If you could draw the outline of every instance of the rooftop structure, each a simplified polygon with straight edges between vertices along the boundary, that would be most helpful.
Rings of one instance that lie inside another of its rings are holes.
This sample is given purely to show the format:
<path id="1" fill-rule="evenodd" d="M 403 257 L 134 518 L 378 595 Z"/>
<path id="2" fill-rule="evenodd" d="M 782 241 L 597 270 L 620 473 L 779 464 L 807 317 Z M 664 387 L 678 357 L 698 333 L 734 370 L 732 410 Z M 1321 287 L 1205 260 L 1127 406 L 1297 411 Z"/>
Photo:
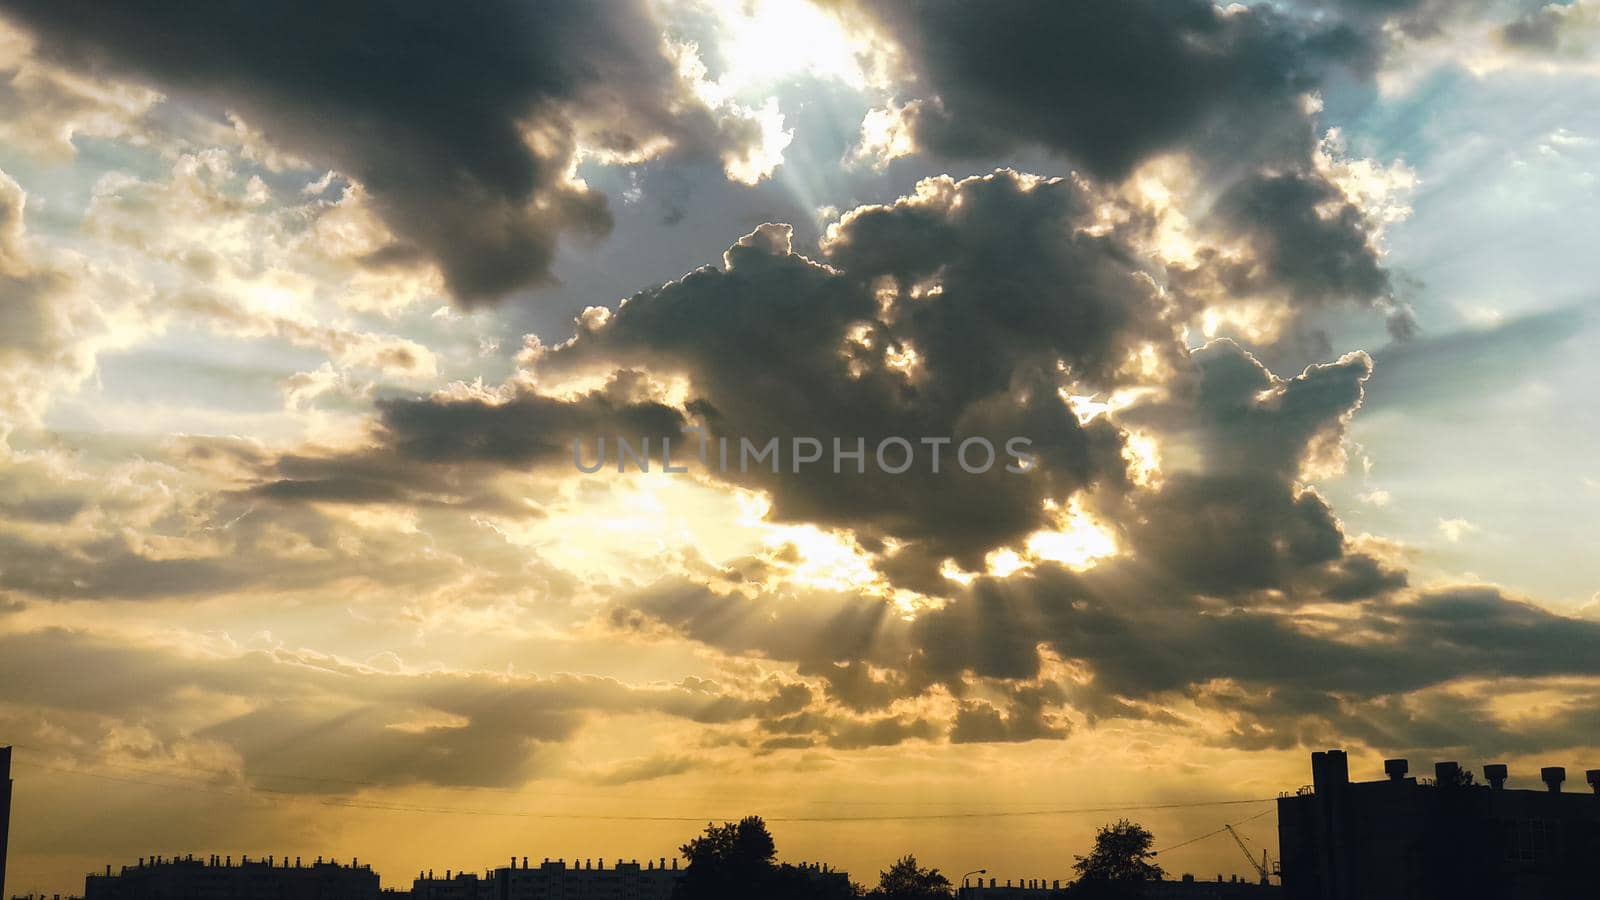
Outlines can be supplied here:
<path id="1" fill-rule="evenodd" d="M 270 900 L 380 900 L 379 878 L 375 871 L 353 859 L 348 866 L 319 858 L 307 865 L 298 859 L 268 857 L 252 860 L 242 855 L 236 864 L 231 856 L 200 859 L 190 856 L 181 858 L 142 857 L 136 866 L 124 866 L 114 873 L 109 865 L 103 874 L 90 874 L 85 881 L 85 900 Z"/>
<path id="2" fill-rule="evenodd" d="M 1365 900 L 1376 896 L 1396 900 L 1457 900 L 1483 897 L 1498 900 L 1564 900 L 1594 897 L 1600 872 L 1600 769 L 1585 772 L 1589 790 L 1582 793 L 1562 791 L 1567 771 L 1560 766 L 1540 769 L 1543 790 L 1508 790 L 1509 771 L 1504 763 L 1483 766 L 1484 785 L 1453 761 L 1435 763 L 1433 778 L 1424 782 L 1410 776 L 1407 759 L 1386 760 L 1384 780 L 1351 782 L 1345 752 L 1331 750 L 1312 754 L 1313 785 L 1278 801 L 1282 882 L 1287 900 Z"/>

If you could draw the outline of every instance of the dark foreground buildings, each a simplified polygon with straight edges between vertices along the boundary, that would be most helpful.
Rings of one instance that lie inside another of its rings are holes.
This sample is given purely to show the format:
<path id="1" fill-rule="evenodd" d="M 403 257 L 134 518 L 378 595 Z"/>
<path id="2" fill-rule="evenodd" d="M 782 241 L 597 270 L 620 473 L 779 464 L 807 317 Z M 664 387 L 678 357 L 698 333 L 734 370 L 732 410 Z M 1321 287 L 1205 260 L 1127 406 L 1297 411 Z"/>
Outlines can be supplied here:
<path id="1" fill-rule="evenodd" d="M 1198 879 L 1185 874 L 1181 879 L 1143 882 L 1124 888 L 1128 895 L 1144 900 L 1280 900 L 1282 895 L 1279 886 L 1259 884 L 1233 876 L 1226 880 L 1220 875 L 1213 881 Z M 1002 884 L 996 879 L 978 879 L 974 885 L 961 887 L 956 894 L 957 900 L 1071 900 L 1070 881 L 1021 880 L 1014 884 L 1009 881 Z"/>
<path id="2" fill-rule="evenodd" d="M 410 894 L 411 900 L 670 900 L 678 879 L 683 873 L 675 858 L 669 867 L 666 859 L 645 862 L 618 860 L 609 868 L 603 860 L 574 861 L 570 867 L 562 860 L 547 860 L 530 866 L 527 857 L 523 857 L 520 868 L 513 857 L 508 865 L 482 875 L 446 872 L 442 880 L 431 873 L 418 874 Z"/>
<path id="3" fill-rule="evenodd" d="M 236 865 L 230 857 L 212 857 L 208 859 L 155 857 L 140 860 L 137 866 L 124 866 L 114 875 L 109 865 L 103 874 L 90 874 L 85 881 L 85 900 L 290 900 L 380 900 L 379 875 L 368 866 L 360 866 L 353 860 L 349 866 L 319 859 L 307 865 L 269 857 L 252 861 L 242 857 Z"/>
<path id="4" fill-rule="evenodd" d="M 84 900 L 398 900 L 409 897 L 415 900 L 669 900 L 682 870 L 664 861 L 641 863 L 617 861 L 612 867 L 595 860 L 569 866 L 563 861 L 545 861 L 530 867 L 527 860 L 480 874 L 449 871 L 439 877 L 430 871 L 418 875 L 410 892 L 380 891 L 378 874 L 353 860 L 349 866 L 319 859 L 309 863 L 272 858 L 234 861 L 232 857 L 186 858 L 151 858 L 113 872 L 110 868 L 86 878 Z"/>
<path id="5" fill-rule="evenodd" d="M 10 774 L 12 747 L 0 747 L 0 897 L 5 897 L 4 888 L 7 859 L 11 803 L 13 786 Z"/>
<path id="6" fill-rule="evenodd" d="M 1313 754 L 1313 786 L 1278 800 L 1280 853 L 1285 900 L 1593 900 L 1600 897 L 1600 769 L 1585 773 L 1592 792 L 1561 792 L 1566 770 L 1552 767 L 1541 771 L 1547 790 L 1505 790 L 1506 766 L 1486 765 L 1482 773 L 1488 785 L 1479 785 L 1453 762 L 1437 763 L 1432 784 L 1408 777 L 1406 760 L 1387 760 L 1385 781 L 1350 782 L 1345 752 L 1332 750 Z"/>
<path id="7" fill-rule="evenodd" d="M 410 891 L 380 891 L 377 873 L 353 860 L 349 866 L 320 859 L 310 863 L 272 858 L 234 861 L 232 857 L 184 858 L 151 857 L 113 873 L 112 868 L 87 876 L 84 900 L 670 900 L 679 878 L 687 872 L 675 860 L 623 861 L 608 866 L 604 860 L 550 861 L 530 865 L 527 857 L 481 874 L 455 871 L 419 873 Z M 848 886 L 848 875 L 819 864 L 802 864 L 792 869 L 827 894 Z"/>

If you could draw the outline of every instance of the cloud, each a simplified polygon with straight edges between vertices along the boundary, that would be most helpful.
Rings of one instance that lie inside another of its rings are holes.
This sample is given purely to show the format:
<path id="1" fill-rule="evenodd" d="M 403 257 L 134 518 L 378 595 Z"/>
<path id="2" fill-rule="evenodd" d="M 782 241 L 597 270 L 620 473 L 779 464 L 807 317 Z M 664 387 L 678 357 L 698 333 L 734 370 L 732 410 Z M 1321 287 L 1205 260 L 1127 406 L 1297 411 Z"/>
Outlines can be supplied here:
<path id="1" fill-rule="evenodd" d="M 88 76 L 149 83 L 182 104 L 234 111 L 273 144 L 356 179 L 371 193 L 374 208 L 397 239 L 373 261 L 421 257 L 437 263 L 452 294 L 465 306 L 484 303 L 547 280 L 559 235 L 603 235 L 611 224 L 604 197 L 569 175 L 580 151 L 618 159 L 646 158 L 669 146 L 679 153 L 711 156 L 761 138 L 753 122 L 716 117 L 695 95 L 667 54 L 659 26 L 647 5 L 481 3 L 464 7 L 356 2 L 332 10 L 311 2 L 268 10 L 250 3 L 212 4 L 200 9 L 105 10 L 77 4 L 17 0 L 4 4 L 8 15 L 34 35 L 39 56 Z"/>
<path id="2" fill-rule="evenodd" d="M 92 374 L 99 351 L 130 342 L 146 328 L 138 311 L 148 297 L 145 288 L 132 284 L 112 270 L 70 254 L 48 255 L 34 246 L 25 228 L 26 194 L 10 176 L 0 170 L 0 440 L 16 425 L 35 426 L 56 394 L 73 390 Z"/>
<path id="3" fill-rule="evenodd" d="M 150 143 L 148 113 L 161 101 L 161 94 L 150 89 L 82 75 L 40 59 L 27 35 L 0 19 L 0 139 L 9 147 L 23 150 L 38 158 L 54 161 L 72 158 L 76 150 L 73 141 L 81 137 L 124 140 L 139 146 Z"/>
<path id="4" fill-rule="evenodd" d="M 658 460 L 663 437 L 679 437 L 685 420 L 679 411 L 641 393 L 637 379 L 618 372 L 603 387 L 571 399 L 554 398 L 517 386 L 503 392 L 480 391 L 462 385 L 427 398 L 378 400 L 378 415 L 368 447 L 349 450 L 308 450 L 281 455 L 260 470 L 261 480 L 249 490 L 254 497 L 290 502 L 446 504 L 459 507 L 498 508 L 515 515 L 536 514 L 527 505 L 502 498 L 494 489 L 493 480 L 501 470 L 574 465 L 574 445 L 579 445 L 584 465 L 592 465 L 596 439 L 624 436 L 636 447 L 649 438 Z"/>
<path id="5" fill-rule="evenodd" d="M 1221 279 L 1229 291 L 1244 295 L 1282 289 L 1293 303 L 1307 307 L 1351 300 L 1363 306 L 1392 307 L 1394 289 L 1388 272 L 1382 265 L 1371 234 L 1375 227 L 1365 211 L 1320 172 L 1262 173 L 1245 178 L 1224 192 L 1215 214 L 1227 223 L 1232 233 L 1245 236 L 1251 251 L 1246 261 L 1221 264 Z M 1399 337 L 1409 337 L 1414 325 L 1404 310 L 1394 310 L 1390 324 Z"/>
<path id="6" fill-rule="evenodd" d="M 964 702 L 954 718 L 950 739 L 952 743 L 982 743 L 1021 742 L 1043 739 L 1064 739 L 1071 731 L 1064 718 L 1049 714 L 1050 708 L 1059 706 L 1064 699 L 1064 693 L 1056 684 L 1046 683 L 1039 686 L 1022 686 L 1010 690 L 1009 710 L 1003 711 L 987 701 L 975 700 Z"/>
<path id="7" fill-rule="evenodd" d="M 873 553 L 895 544 L 897 578 L 931 591 L 944 583 L 937 570 L 947 557 L 978 570 L 988 552 L 1055 523 L 1047 502 L 1095 485 L 1127 484 L 1122 435 L 1109 421 L 1081 421 L 1062 391 L 1068 387 L 1088 393 L 1142 383 L 1135 362 L 1174 363 L 1183 357 L 1173 313 L 1141 257 L 1135 234 L 1143 223 L 1107 227 L 1096 217 L 1102 197 L 1082 181 L 1039 179 L 1004 170 L 978 179 L 927 179 L 913 196 L 848 213 L 829 233 L 820 262 L 793 253 L 787 226 L 763 225 L 727 250 L 722 270 L 707 267 L 630 299 L 614 312 L 597 307 L 581 316 L 574 340 L 529 354 L 530 371 L 490 396 L 382 401 L 371 459 L 374 470 L 394 468 L 384 460 L 519 467 L 568 459 L 574 439 L 592 448 L 600 436 L 652 437 L 654 447 L 691 420 L 734 447 L 807 437 L 872 448 L 897 435 L 930 452 L 921 439 L 948 439 L 940 472 L 929 461 L 900 476 L 866 465 L 864 474 L 835 475 L 830 464 L 796 472 L 732 466 L 713 477 L 771 496 L 770 520 L 848 529 Z M 956 471 L 955 446 L 972 435 L 987 438 L 1001 459 L 1008 438 L 1025 435 L 1040 465 L 1022 477 L 996 465 L 982 476 Z M 309 491 L 309 453 L 285 459 L 299 474 L 274 479 L 266 494 Z M 610 386 L 575 399 L 549 394 L 543 386 L 599 374 Z M 673 401 L 656 385 L 686 382 L 687 396 Z M 329 463 L 358 468 L 360 452 Z"/>
<path id="8" fill-rule="evenodd" d="M 1569 4 L 1551 3 L 1525 13 L 1499 28 L 1497 35 L 1502 45 L 1512 50 L 1554 60 L 1583 60 L 1591 57 L 1595 48 L 1600 45 L 1600 11 L 1594 3 L 1578 0 Z"/>
<path id="9" fill-rule="evenodd" d="M 149 762 L 183 765 L 182 749 L 205 743 L 232 770 L 215 773 L 227 781 L 292 793 L 350 793 L 367 787 L 421 783 L 448 786 L 513 787 L 562 767 L 555 751 L 598 716 L 646 713 L 702 723 L 744 722 L 788 706 L 769 697 L 726 690 L 710 683 L 633 685 L 591 675 L 515 676 L 474 671 L 382 671 L 309 650 L 144 644 L 83 631 L 51 628 L 0 634 L 0 704 L 24 704 L 55 723 L 53 746 L 78 745 L 94 761 L 116 760 L 115 735 L 136 724 L 149 726 L 142 755 Z M 600 781 L 619 784 L 686 770 L 671 758 L 620 766 Z M 46 669 L 62 676 L 43 680 L 29 675 Z"/>
<path id="10" fill-rule="evenodd" d="M 901 47 L 918 97 L 907 112 L 912 130 L 921 147 L 942 156 L 988 155 L 1026 144 L 1057 150 L 1098 176 L 1120 179 L 1153 155 L 1206 147 L 1219 158 L 1282 159 L 1308 151 L 1311 138 L 1298 97 L 1317 86 L 1325 68 L 1360 58 L 1363 48 L 1354 34 L 1336 27 L 1312 30 L 1265 6 L 1224 11 L 1207 2 L 1137 2 L 1055 6 L 1042 10 L 1015 4 L 973 6 L 956 2 L 906 4 L 865 2 L 855 6 Z"/>
<path id="11" fill-rule="evenodd" d="M 594 779 L 595 783 L 606 786 L 625 785 L 665 778 L 691 771 L 698 766 L 694 758 L 681 755 L 656 755 L 633 760 L 610 768 L 598 774 Z"/>
<path id="12" fill-rule="evenodd" d="M 1328 167 L 1316 121 L 1317 93 L 1333 74 L 1368 77 L 1383 47 L 1376 24 L 1264 5 L 1223 7 L 1204 0 L 1136 0 L 1132 2 L 1054 5 L 1042 10 L 1020 4 L 904 3 L 863 1 L 842 7 L 874 24 L 884 40 L 900 46 L 903 102 L 868 114 L 861 152 L 922 153 L 944 158 L 985 159 L 1039 148 L 1064 158 L 1087 175 L 1109 185 L 1152 173 L 1151 166 L 1178 159 L 1193 170 L 1192 186 L 1169 201 L 1200 229 L 1238 254 L 1219 272 L 1205 265 L 1200 280 L 1221 278 L 1206 291 L 1213 299 L 1266 293 L 1287 301 L 1286 311 L 1336 300 L 1390 312 L 1397 335 L 1407 336 L 1415 327 L 1397 302 L 1376 241 L 1382 226 Z"/>
<path id="13" fill-rule="evenodd" d="M 1123 410 L 1124 423 L 1156 433 L 1175 458 L 1159 485 L 1098 500 L 1097 510 L 1117 527 L 1123 552 L 1080 573 L 1043 563 L 1003 578 L 983 576 L 909 618 L 892 615 L 883 600 L 859 595 L 785 597 L 676 582 L 617 597 L 609 621 L 642 633 L 652 622 L 731 655 L 792 661 L 802 676 L 823 680 L 826 697 L 850 710 L 878 713 L 878 727 L 892 731 L 907 722 L 912 704 L 943 695 L 958 699 L 949 719 L 951 741 L 1009 741 L 1062 737 L 1073 709 L 1093 717 L 1171 717 L 1170 708 L 1187 703 L 1233 723 L 1216 740 L 1241 746 L 1286 746 L 1305 738 L 1428 741 L 1424 714 L 1398 719 L 1404 698 L 1447 690 L 1467 679 L 1595 678 L 1600 669 L 1580 648 L 1600 637 L 1590 622 L 1564 617 L 1489 587 L 1412 588 L 1405 570 L 1375 548 L 1349 540 L 1325 500 L 1301 481 L 1308 471 L 1342 466 L 1341 435 L 1360 403 L 1373 363 L 1360 353 L 1280 379 L 1235 343 L 1219 341 L 1193 352 L 1192 377 L 1162 401 Z M 1510 726 L 1489 716 L 1456 736 L 1496 747 Z M 791 731 L 835 734 L 837 723 L 818 717 L 790 722 Z"/>
<path id="14" fill-rule="evenodd" d="M 845 719 L 831 723 L 827 743 L 834 748 L 848 750 L 899 745 L 910 740 L 930 740 L 937 736 L 940 730 L 935 723 L 925 718 L 915 717 L 885 716 L 861 720 Z"/>
<path id="15" fill-rule="evenodd" d="M 1588 649 L 1600 635 L 1594 622 L 1560 616 L 1491 588 L 1465 587 L 1402 591 L 1396 586 L 1354 603 L 1337 616 L 1310 604 L 1276 605 L 1263 595 L 1230 605 L 1196 595 L 1127 563 L 1080 574 L 1041 568 L 1006 579 L 983 579 L 940 610 L 926 611 L 909 623 L 890 619 L 871 643 L 826 643 L 835 631 L 792 615 L 777 601 L 754 600 L 732 620 L 785 639 L 764 647 L 778 658 L 796 658 L 796 648 L 819 647 L 852 663 L 809 669 L 815 674 L 849 683 L 839 675 L 868 664 L 887 675 L 875 682 L 894 686 L 892 698 L 877 709 L 928 695 L 935 684 L 956 695 L 993 690 L 1010 700 L 1000 705 L 980 696 L 961 700 L 951 719 L 951 741 L 1014 741 L 1064 737 L 1068 713 L 1174 722 L 1170 710 L 1188 703 L 1232 718 L 1233 734 L 1207 729 L 1208 739 L 1245 748 L 1292 745 L 1304 736 L 1317 740 L 1368 739 L 1383 747 L 1467 745 L 1496 748 L 1517 732 L 1515 722 L 1488 715 L 1455 733 L 1450 744 L 1428 743 L 1423 709 L 1399 716 L 1415 699 L 1483 679 L 1600 679 L 1600 670 Z M 810 713 L 772 724 L 791 733 L 822 733 L 851 744 L 836 721 Z M 871 720 L 888 734 L 899 735 L 906 721 L 903 713 Z M 750 650 L 720 642 L 718 634 L 689 631 L 689 635 L 735 654 Z M 1315 733 L 1297 733 L 1312 722 Z"/>
<path id="16" fill-rule="evenodd" d="M 1375 374 L 1368 388 L 1368 408 L 1390 410 L 1404 404 L 1409 411 L 1445 404 L 1479 403 L 1484 399 L 1512 388 L 1517 382 L 1494 377 L 1498 367 L 1525 367 L 1580 340 L 1595 320 L 1588 306 L 1580 303 L 1533 311 L 1495 324 L 1424 336 L 1402 344 L 1392 344 L 1374 353 Z"/>
<path id="17" fill-rule="evenodd" d="M 903 577 L 929 584 L 941 559 L 951 557 L 978 569 L 986 552 L 1048 524 L 1044 503 L 1096 483 L 1120 483 L 1126 478 L 1120 435 L 1105 422 L 1081 423 L 1060 391 L 1071 380 L 1089 392 L 1135 382 L 1128 361 L 1146 348 L 1157 360 L 1178 355 L 1176 331 L 1158 287 L 1140 266 L 1132 237 L 1116 229 L 1091 234 L 1098 195 L 1074 180 L 1045 181 L 1002 170 L 978 179 L 931 178 L 895 204 L 857 208 L 832 226 L 818 262 L 792 252 L 787 227 L 765 225 L 730 247 L 721 270 L 705 268 L 656 290 L 642 292 L 537 361 L 536 371 L 556 375 L 627 363 L 688 379 L 695 413 L 714 438 L 760 443 L 810 436 L 873 447 L 891 435 L 909 439 L 986 437 L 998 448 L 1012 435 L 1029 436 L 1041 466 L 1023 478 L 994 468 L 988 476 L 955 475 L 949 447 L 941 474 L 925 463 L 900 476 L 878 470 L 835 475 L 830 464 L 801 472 L 731 471 L 719 477 L 769 493 L 772 519 L 848 528 L 871 547 L 889 539 L 903 543 Z"/>
<path id="18" fill-rule="evenodd" d="M 347 184 L 333 196 L 277 196 L 260 176 L 241 171 L 242 152 L 214 148 L 177 154 L 164 178 L 145 179 L 123 172 L 107 172 L 95 182 L 81 228 L 86 234 L 105 242 L 105 255 L 127 251 L 156 272 L 173 297 L 165 306 L 206 321 L 218 331 L 239 336 L 280 336 L 301 346 L 318 347 L 357 366 L 373 364 L 354 348 L 363 343 L 377 343 L 381 336 L 357 333 L 333 322 L 357 314 L 378 314 L 390 318 L 442 290 L 436 275 L 427 268 L 390 261 L 372 264 L 394 238 L 373 210 L 371 197 L 357 185 Z M 414 370 L 425 371 L 426 351 L 413 344 Z"/>

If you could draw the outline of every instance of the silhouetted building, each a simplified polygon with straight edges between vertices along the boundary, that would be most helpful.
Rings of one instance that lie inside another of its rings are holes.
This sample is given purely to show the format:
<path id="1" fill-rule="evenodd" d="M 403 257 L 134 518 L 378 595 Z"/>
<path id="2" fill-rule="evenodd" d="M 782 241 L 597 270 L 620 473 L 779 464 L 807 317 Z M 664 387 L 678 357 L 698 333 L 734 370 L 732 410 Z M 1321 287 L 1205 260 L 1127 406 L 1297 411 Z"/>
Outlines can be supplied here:
<path id="1" fill-rule="evenodd" d="M 0 897 L 5 897 L 4 888 L 7 865 L 9 830 L 13 784 L 10 774 L 12 747 L 0 747 Z"/>
<path id="2" fill-rule="evenodd" d="M 420 873 L 413 883 L 409 900 L 492 900 L 496 895 L 492 872 L 481 877 L 472 873 L 447 870 L 442 878 L 436 877 L 432 871 Z"/>
<path id="3" fill-rule="evenodd" d="M 386 895 L 380 891 L 378 875 L 368 866 L 359 866 L 354 859 L 349 866 L 319 860 L 303 866 L 298 858 L 291 865 L 287 859 L 250 860 L 241 856 L 238 864 L 230 857 L 212 857 L 203 861 L 192 857 L 141 859 L 137 866 L 124 866 L 114 875 L 109 865 L 104 874 L 90 874 L 85 881 L 85 900 L 380 900 Z"/>
<path id="4" fill-rule="evenodd" d="M 1215 881 L 1198 880 L 1191 875 L 1183 875 L 1180 879 L 1145 882 L 1137 887 L 1137 896 L 1151 900 L 1278 900 L 1282 895 L 1281 889 L 1274 885 L 1263 885 L 1233 876 L 1217 876 Z M 1037 879 L 1000 882 L 992 878 L 986 881 L 980 878 L 970 886 L 961 888 L 957 893 L 958 900 L 1056 900 L 1069 897 L 1070 881 Z"/>
<path id="5" fill-rule="evenodd" d="M 609 867 L 603 859 L 576 861 L 569 867 L 565 860 L 545 860 L 530 867 L 528 857 L 522 857 L 520 866 L 514 857 L 510 864 L 482 875 L 447 872 L 442 880 L 429 873 L 418 876 L 411 891 L 411 900 L 669 900 L 682 870 L 674 859 L 669 867 L 666 859 L 645 862 L 619 860 Z"/>
<path id="6" fill-rule="evenodd" d="M 1345 752 L 1332 750 L 1312 754 L 1313 785 L 1278 801 L 1281 867 L 1286 900 L 1462 900 L 1467 897 L 1500 900 L 1568 900 L 1600 896 L 1600 769 L 1586 773 L 1594 794 L 1561 793 L 1565 770 L 1555 766 L 1541 770 L 1546 791 L 1504 789 L 1508 773 L 1504 765 L 1484 766 L 1485 785 L 1468 784 L 1469 778 L 1454 762 L 1436 763 L 1434 783 L 1422 783 L 1407 775 L 1407 760 L 1386 760 L 1387 780 L 1351 783 Z"/>
<path id="7" fill-rule="evenodd" d="M 850 881 L 847 873 L 822 863 L 801 863 L 791 865 L 786 863 L 784 868 L 798 872 L 803 882 L 816 890 L 818 896 L 844 896 L 850 893 Z"/>
<path id="8" fill-rule="evenodd" d="M 980 877 L 969 882 L 968 886 L 961 887 L 957 892 L 958 900 L 1043 900 L 1062 896 L 1068 882 L 1056 879 L 1004 879 L 990 878 L 986 880 Z"/>
<path id="9" fill-rule="evenodd" d="M 1283 895 L 1282 889 L 1276 885 L 1264 884 L 1234 875 L 1227 876 L 1217 875 L 1214 880 L 1199 879 L 1185 873 L 1179 880 L 1165 880 L 1145 883 L 1142 895 L 1147 900 L 1279 900 Z"/>

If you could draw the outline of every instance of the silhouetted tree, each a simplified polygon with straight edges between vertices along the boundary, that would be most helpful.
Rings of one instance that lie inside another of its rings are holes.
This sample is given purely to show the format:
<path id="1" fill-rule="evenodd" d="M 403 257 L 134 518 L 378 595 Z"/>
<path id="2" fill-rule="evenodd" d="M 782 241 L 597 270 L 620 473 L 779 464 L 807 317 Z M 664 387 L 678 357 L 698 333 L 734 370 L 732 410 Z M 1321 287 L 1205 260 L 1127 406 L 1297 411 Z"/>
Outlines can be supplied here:
<path id="1" fill-rule="evenodd" d="M 1144 826 L 1122 818 L 1115 823 L 1101 827 L 1095 837 L 1094 847 L 1088 856 L 1076 856 L 1073 868 L 1077 871 L 1080 881 L 1122 884 L 1159 880 L 1164 876 L 1164 870 L 1152 861 L 1155 855 L 1152 849 L 1154 837 Z"/>
<path id="2" fill-rule="evenodd" d="M 1422 783 L 1431 783 L 1437 786 L 1450 788 L 1455 787 L 1474 787 L 1476 783 L 1474 774 L 1470 770 L 1457 768 L 1443 780 L 1435 779 L 1424 779 Z"/>
<path id="3" fill-rule="evenodd" d="M 775 864 L 775 843 L 763 820 L 751 815 L 736 823 L 708 824 L 703 834 L 692 839 L 679 850 L 689 865 L 673 891 L 675 900 L 845 900 L 860 896 L 860 890 L 842 875 L 799 866 Z"/>
<path id="4" fill-rule="evenodd" d="M 763 820 L 757 816 L 749 816 L 736 823 L 708 824 L 704 833 L 681 847 L 680 852 L 689 864 L 673 895 L 684 900 L 729 900 L 753 896 L 772 882 L 777 868 L 774 863 L 775 844 Z"/>
<path id="5" fill-rule="evenodd" d="M 951 882 L 936 869 L 919 867 L 914 856 L 909 854 L 894 863 L 889 869 L 881 872 L 879 884 L 868 896 L 888 900 L 930 900 L 950 897 L 953 893 Z"/>

